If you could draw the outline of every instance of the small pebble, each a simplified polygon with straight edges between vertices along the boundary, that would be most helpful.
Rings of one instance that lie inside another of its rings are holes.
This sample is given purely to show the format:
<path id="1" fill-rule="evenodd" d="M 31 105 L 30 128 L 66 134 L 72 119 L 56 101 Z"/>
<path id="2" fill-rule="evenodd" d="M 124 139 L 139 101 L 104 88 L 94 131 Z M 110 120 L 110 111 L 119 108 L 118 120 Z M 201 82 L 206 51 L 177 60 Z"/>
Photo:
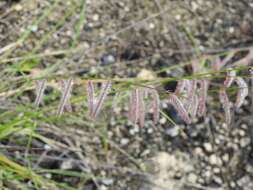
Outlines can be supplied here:
<path id="1" fill-rule="evenodd" d="M 120 140 L 120 144 L 124 146 L 128 144 L 129 143 L 129 139 L 125 138 L 123 138 Z"/>
<path id="2" fill-rule="evenodd" d="M 215 182 L 220 185 L 224 182 L 223 181 L 222 178 L 218 177 L 219 176 L 214 176 L 213 178 L 214 182 Z"/>
<path id="3" fill-rule="evenodd" d="M 187 179 L 190 183 L 195 184 L 197 181 L 198 180 L 198 176 L 196 174 L 192 173 L 190 173 L 187 178 Z"/>
<path id="4" fill-rule="evenodd" d="M 46 178 L 51 179 L 52 178 L 52 174 L 48 173 L 46 173 L 45 176 Z"/>
<path id="5" fill-rule="evenodd" d="M 154 23 L 150 23 L 149 26 L 150 29 L 154 29 L 155 27 Z"/>
<path id="6" fill-rule="evenodd" d="M 98 21 L 99 19 L 99 15 L 98 14 L 94 14 L 92 18 L 94 22 L 95 21 Z"/>
<path id="7" fill-rule="evenodd" d="M 37 32 L 38 30 L 38 26 L 36 25 L 32 25 L 30 28 L 32 32 Z"/>
<path id="8" fill-rule="evenodd" d="M 153 133 L 153 129 L 152 128 L 148 128 L 147 131 L 148 134 L 152 134 Z"/>
<path id="9" fill-rule="evenodd" d="M 102 179 L 101 181 L 103 184 L 108 186 L 113 184 L 114 182 L 115 181 L 111 178 L 105 178 L 107 179 Z"/>
<path id="10" fill-rule="evenodd" d="M 222 163 L 220 158 L 214 154 L 212 154 L 209 158 L 209 163 L 212 165 L 216 165 L 220 166 Z"/>
<path id="11" fill-rule="evenodd" d="M 203 156 L 204 154 L 202 148 L 198 147 L 197 148 L 196 147 L 194 151 L 195 153 L 195 154 L 199 156 Z"/>
<path id="12" fill-rule="evenodd" d="M 14 8 L 15 11 L 21 11 L 23 8 L 21 4 L 17 4 Z"/>
<path id="13" fill-rule="evenodd" d="M 178 136 L 180 131 L 178 126 L 174 126 L 172 127 L 171 127 L 167 129 L 166 129 L 165 133 L 170 136 L 173 137 L 174 137 Z"/>
<path id="14" fill-rule="evenodd" d="M 206 178 L 210 178 L 212 174 L 213 173 L 209 170 L 207 170 L 206 172 L 205 170 L 204 177 Z"/>
<path id="15" fill-rule="evenodd" d="M 250 144 L 250 138 L 242 138 L 240 141 L 240 146 L 244 148 L 245 147 Z"/>
<path id="16" fill-rule="evenodd" d="M 45 144 L 44 147 L 45 150 L 51 150 L 51 146 L 50 146 L 47 144 Z"/>
<path id="17" fill-rule="evenodd" d="M 213 171 L 215 174 L 219 174 L 221 172 L 220 168 L 216 167 L 214 169 L 213 167 Z"/>
<path id="18" fill-rule="evenodd" d="M 213 149 L 211 143 L 204 143 L 204 145 L 203 145 L 205 150 L 210 153 L 211 151 L 212 153 Z"/>
<path id="19" fill-rule="evenodd" d="M 101 65 L 103 66 L 112 64 L 116 62 L 116 58 L 111 54 L 104 54 L 101 58 Z"/>
<path id="20" fill-rule="evenodd" d="M 68 160 L 63 161 L 60 168 L 64 170 L 72 169 L 73 167 L 73 161 L 70 159 Z"/>
<path id="21" fill-rule="evenodd" d="M 97 189 L 100 190 L 108 190 L 108 188 L 106 186 L 102 185 Z"/>
<path id="22" fill-rule="evenodd" d="M 223 162 L 227 163 L 229 160 L 229 154 L 227 153 L 225 153 L 222 157 Z"/>
<path id="23" fill-rule="evenodd" d="M 165 124 L 167 120 L 166 119 L 165 117 L 164 117 L 160 119 L 159 122 L 161 124 Z"/>

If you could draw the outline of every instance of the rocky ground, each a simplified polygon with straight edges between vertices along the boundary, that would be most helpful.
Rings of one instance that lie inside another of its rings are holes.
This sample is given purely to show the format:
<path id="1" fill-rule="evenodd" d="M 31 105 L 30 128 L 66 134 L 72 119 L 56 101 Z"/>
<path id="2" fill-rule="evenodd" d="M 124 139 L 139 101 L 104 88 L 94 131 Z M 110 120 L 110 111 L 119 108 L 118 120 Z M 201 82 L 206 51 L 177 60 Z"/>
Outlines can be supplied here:
<path id="1" fill-rule="evenodd" d="M 203 56 L 221 54 L 236 48 L 251 47 L 253 38 L 252 20 L 253 12 L 253 1 L 249 0 L 144 0 L 140 1 L 126 0 L 121 1 L 111 0 L 101 1 L 83 0 L 70 0 L 66 1 L 48 0 L 39 1 L 31 0 L 10 1 L 0 1 L 0 74 L 2 82 L 0 92 L 3 102 L 0 107 L 1 114 L 13 109 L 17 104 L 26 104 L 32 101 L 34 95 L 29 91 L 20 91 L 20 84 L 14 82 L 25 76 L 35 76 L 44 71 L 54 81 L 54 76 L 60 74 L 65 76 L 105 78 L 133 78 L 180 77 L 191 73 L 190 68 L 180 66 L 168 71 L 161 70 Z M 250 109 L 251 101 L 246 101 L 242 108 L 234 113 L 232 126 L 226 126 L 223 112 L 215 97 L 211 94 L 208 100 L 208 109 L 206 117 L 197 119 L 190 125 L 185 125 L 173 109 L 163 100 L 161 109 L 178 124 L 172 125 L 165 115 L 161 115 L 157 128 L 153 128 L 151 118 L 146 123 L 144 127 L 133 126 L 125 117 L 127 106 L 121 100 L 113 110 L 104 111 L 99 121 L 91 124 L 76 105 L 75 114 L 71 114 L 61 120 L 52 121 L 39 120 L 36 131 L 51 141 L 49 142 L 34 138 L 27 150 L 27 137 L 14 135 L 0 141 L 1 152 L 22 165 L 32 167 L 35 171 L 39 168 L 61 171 L 75 171 L 86 175 L 78 176 L 47 172 L 41 174 L 47 178 L 59 182 L 64 182 L 75 189 L 126 190 L 179 190 L 220 189 L 248 190 L 253 189 L 253 154 L 252 150 L 253 126 Z M 45 104 L 50 106 L 57 98 L 49 97 Z M 3 182 L 11 189 L 19 189 L 8 181 Z M 166 89 L 171 87 L 174 83 L 167 83 L 160 86 Z M 82 93 L 82 87 L 73 92 L 77 95 Z M 5 93 L 15 91 L 10 95 Z"/>

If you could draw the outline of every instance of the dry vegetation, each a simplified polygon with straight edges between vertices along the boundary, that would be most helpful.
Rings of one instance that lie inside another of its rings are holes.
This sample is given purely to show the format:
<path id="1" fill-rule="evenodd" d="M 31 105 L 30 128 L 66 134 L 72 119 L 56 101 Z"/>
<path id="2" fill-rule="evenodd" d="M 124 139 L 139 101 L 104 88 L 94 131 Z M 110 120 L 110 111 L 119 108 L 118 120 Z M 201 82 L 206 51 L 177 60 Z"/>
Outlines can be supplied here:
<path id="1" fill-rule="evenodd" d="M 236 189 L 249 190 L 253 188 L 252 115 L 252 89 L 250 85 L 252 78 L 252 50 L 253 32 L 252 28 L 253 0 L 175 0 L 144 0 L 140 1 L 128 0 L 119 1 L 115 0 L 94 1 L 90 0 L 5 0 L 0 1 L 0 186 L 2 190 L 25 190 L 29 189 L 62 190 L 163 190 Z"/>

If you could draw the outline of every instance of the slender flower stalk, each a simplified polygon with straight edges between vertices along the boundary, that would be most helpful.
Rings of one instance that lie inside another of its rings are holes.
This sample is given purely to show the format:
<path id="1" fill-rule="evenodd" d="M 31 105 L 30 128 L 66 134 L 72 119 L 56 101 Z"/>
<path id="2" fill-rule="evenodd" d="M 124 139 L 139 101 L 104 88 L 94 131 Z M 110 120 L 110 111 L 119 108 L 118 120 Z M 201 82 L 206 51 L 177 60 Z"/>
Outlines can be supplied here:
<path id="1" fill-rule="evenodd" d="M 196 115 L 201 116 L 205 116 L 206 112 L 207 99 L 209 84 L 214 87 L 218 84 L 211 83 L 211 79 L 208 80 L 209 76 L 204 78 L 190 79 L 183 79 L 178 81 L 176 89 L 174 93 L 170 93 L 168 100 L 171 105 L 175 108 L 179 115 L 187 124 L 191 124 L 191 119 L 196 117 Z M 146 107 L 146 102 L 151 100 L 153 115 L 153 123 L 154 127 L 158 123 L 159 117 L 159 109 L 160 99 L 157 89 L 142 85 L 139 85 L 141 86 L 131 91 L 129 102 L 129 119 L 135 124 L 139 124 L 140 126 L 144 126 L 147 106 Z M 235 83 L 239 88 L 234 106 L 236 108 L 240 108 L 245 100 L 249 93 L 247 82 L 242 78 L 236 76 L 236 71 L 233 69 L 229 69 L 225 80 L 219 92 L 219 98 L 225 113 L 226 123 L 231 124 L 231 112 L 232 104 L 229 100 L 226 90 Z M 95 82 L 101 82 L 102 86 L 98 96 L 96 98 L 95 94 L 94 81 L 88 79 L 86 88 L 87 94 L 87 100 L 89 116 L 94 119 L 98 116 L 109 92 L 111 88 L 112 82 L 107 80 L 100 79 Z M 249 51 L 247 55 L 241 59 L 233 63 L 233 59 L 238 51 L 231 51 L 222 61 L 219 55 L 211 67 L 211 69 L 215 71 L 219 71 L 229 63 L 233 65 L 244 66 L 249 65 L 253 58 L 253 48 L 248 48 Z M 72 109 L 70 102 L 73 83 L 73 79 L 71 77 L 70 79 L 61 81 L 61 97 L 57 112 L 58 115 L 62 115 L 64 111 L 71 111 Z M 34 103 L 37 108 L 39 107 L 43 100 L 43 96 L 46 86 L 46 80 L 40 80 L 36 82 L 36 98 Z M 193 74 L 201 74 L 201 72 L 209 69 L 207 64 L 201 64 L 195 59 L 192 63 L 192 68 Z M 252 108 L 253 111 L 253 71 L 250 69 L 251 93 L 250 91 Z"/>
<path id="2" fill-rule="evenodd" d="M 246 56 L 234 63 L 235 66 L 247 66 L 253 59 L 253 48 L 250 48 L 248 54 Z"/>

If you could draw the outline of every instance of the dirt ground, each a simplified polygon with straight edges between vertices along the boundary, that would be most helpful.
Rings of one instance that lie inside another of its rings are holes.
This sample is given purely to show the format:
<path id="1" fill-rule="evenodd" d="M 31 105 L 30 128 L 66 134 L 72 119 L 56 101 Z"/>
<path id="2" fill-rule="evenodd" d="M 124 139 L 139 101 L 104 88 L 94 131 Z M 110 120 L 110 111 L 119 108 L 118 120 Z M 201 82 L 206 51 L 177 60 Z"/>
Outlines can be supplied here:
<path id="1" fill-rule="evenodd" d="M 253 0 L 247 0 L 124 0 L 120 1 L 114 0 L 69 0 L 65 1 L 53 0 L 8 0 L 0 2 L 0 75 L 1 79 L 0 90 L 0 123 L 3 127 L 6 122 L 24 114 L 22 110 L 14 111 L 20 105 L 27 105 L 34 100 L 34 92 L 26 88 L 32 85 L 25 78 L 29 76 L 35 77 L 43 72 L 55 85 L 58 75 L 85 79 L 90 78 L 105 78 L 164 77 L 179 77 L 192 74 L 189 68 L 179 66 L 172 70 L 161 70 L 202 56 L 221 54 L 237 48 L 252 47 L 253 37 Z M 28 167 L 53 182 L 66 184 L 66 187 L 53 187 L 44 189 L 123 190 L 247 190 L 253 189 L 253 154 L 252 150 L 253 122 L 249 99 L 241 109 L 234 112 L 232 126 L 226 126 L 223 111 L 212 94 L 208 99 L 207 117 L 195 119 L 192 124 L 186 126 L 166 101 L 162 101 L 162 111 L 173 119 L 177 125 L 171 124 L 164 115 L 160 116 L 158 127 L 153 128 L 151 118 L 147 119 L 144 127 L 133 126 L 126 118 L 127 104 L 119 100 L 114 108 L 102 111 L 101 116 L 95 123 L 89 122 L 79 103 L 74 108 L 74 112 L 61 119 L 51 120 L 50 112 L 37 115 L 37 127 L 33 131 L 42 136 L 32 138 L 28 135 L 14 133 L 0 141 L 0 153 L 23 166 Z M 55 108 L 58 94 L 49 87 L 46 93 L 54 94 L 47 97 L 44 107 Z M 3 179 L 1 184 L 10 189 L 21 189 L 14 181 Z M 28 178 L 20 183 L 28 189 L 36 189 Z M 78 87 L 73 92 L 75 96 L 83 95 L 84 87 Z M 169 82 L 160 87 L 169 90 L 176 84 Z M 7 115 L 10 110 L 15 114 Z"/>

